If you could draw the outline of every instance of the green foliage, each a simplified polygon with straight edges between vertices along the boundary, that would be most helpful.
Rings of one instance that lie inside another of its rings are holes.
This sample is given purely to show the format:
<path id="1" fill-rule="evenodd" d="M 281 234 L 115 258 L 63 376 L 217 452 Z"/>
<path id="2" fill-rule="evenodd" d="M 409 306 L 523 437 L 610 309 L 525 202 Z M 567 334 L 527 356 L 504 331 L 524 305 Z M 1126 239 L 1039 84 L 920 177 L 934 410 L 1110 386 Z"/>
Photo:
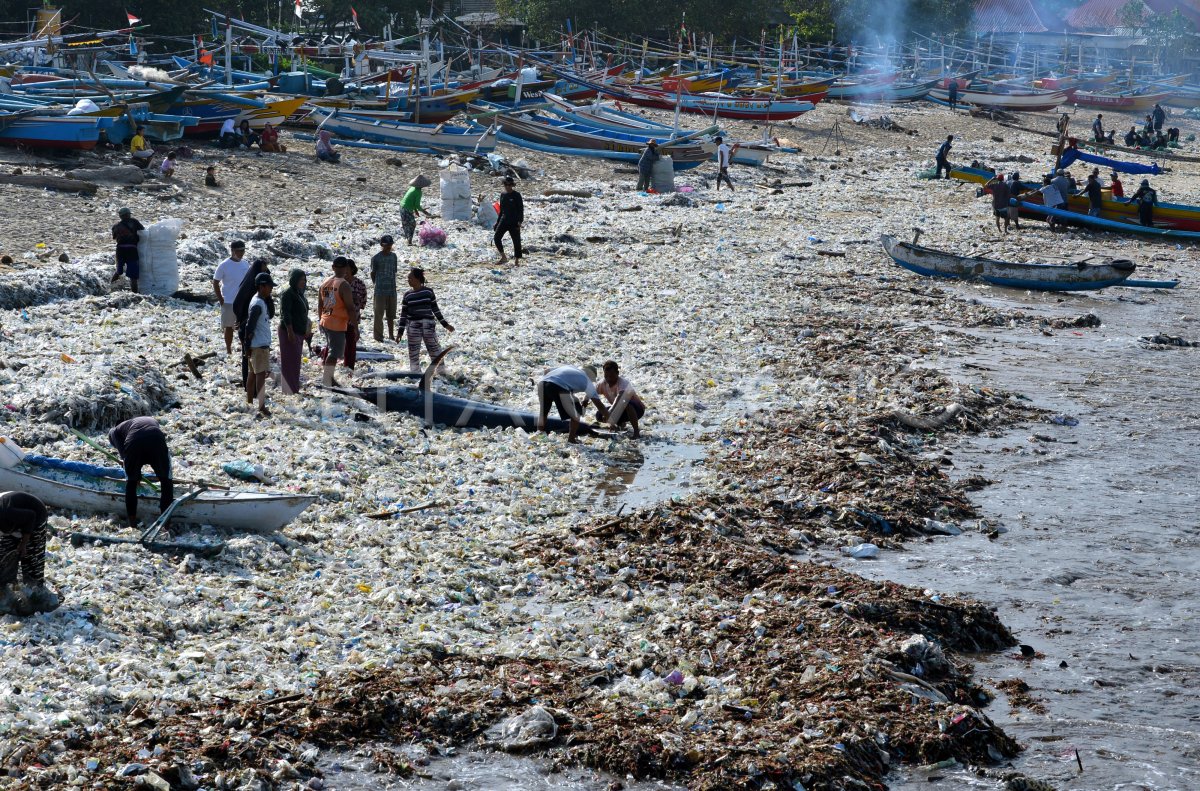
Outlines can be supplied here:
<path id="1" fill-rule="evenodd" d="M 852 41 L 873 46 L 879 40 L 907 40 L 909 32 L 930 33 L 957 33 L 966 29 L 972 18 L 974 5 L 973 0 L 912 0 L 906 4 L 881 3 L 877 0 L 784 0 L 783 7 L 792 20 L 800 36 L 807 40 L 821 42 L 831 40 L 842 42 Z"/>

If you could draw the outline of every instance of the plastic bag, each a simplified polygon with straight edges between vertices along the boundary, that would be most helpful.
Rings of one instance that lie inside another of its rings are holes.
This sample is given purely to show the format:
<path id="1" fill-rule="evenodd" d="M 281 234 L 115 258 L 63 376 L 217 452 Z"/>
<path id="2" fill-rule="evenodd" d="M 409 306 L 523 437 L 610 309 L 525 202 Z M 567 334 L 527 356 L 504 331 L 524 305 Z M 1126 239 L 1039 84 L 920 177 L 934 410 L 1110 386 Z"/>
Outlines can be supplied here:
<path id="1" fill-rule="evenodd" d="M 419 246 L 439 248 L 445 245 L 447 237 L 446 233 L 443 229 L 426 222 L 422 222 L 418 232 Z"/>
<path id="2" fill-rule="evenodd" d="M 181 219 L 170 218 L 154 223 L 139 233 L 138 251 L 140 268 L 139 287 L 142 293 L 163 296 L 169 296 L 179 290 L 179 263 L 177 255 L 177 242 L 184 223 Z"/>

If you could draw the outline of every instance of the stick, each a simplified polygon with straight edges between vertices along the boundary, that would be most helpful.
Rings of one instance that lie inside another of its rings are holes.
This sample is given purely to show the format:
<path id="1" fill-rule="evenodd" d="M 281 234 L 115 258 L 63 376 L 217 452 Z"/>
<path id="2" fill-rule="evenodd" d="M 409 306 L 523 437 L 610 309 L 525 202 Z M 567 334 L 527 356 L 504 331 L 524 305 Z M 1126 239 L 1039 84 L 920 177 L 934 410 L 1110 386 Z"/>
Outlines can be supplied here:
<path id="1" fill-rule="evenodd" d="M 555 189 L 548 189 L 543 191 L 543 196 L 552 196 L 557 195 L 570 196 L 582 198 L 589 198 L 594 197 L 593 193 L 583 190 Z"/>
<path id="2" fill-rule="evenodd" d="M 74 435 L 91 447 L 99 452 L 110 460 L 124 468 L 124 462 L 119 457 L 109 452 L 89 437 L 76 429 L 70 429 Z M 160 486 L 147 479 L 143 479 L 148 486 L 156 492 L 160 491 Z"/>
<path id="3" fill-rule="evenodd" d="M 366 514 L 367 518 L 378 519 L 386 519 L 398 515 L 407 514 L 429 509 L 435 507 L 440 504 L 438 500 L 432 500 L 427 502 L 400 509 L 390 511 L 386 511 L 370 514 Z"/>

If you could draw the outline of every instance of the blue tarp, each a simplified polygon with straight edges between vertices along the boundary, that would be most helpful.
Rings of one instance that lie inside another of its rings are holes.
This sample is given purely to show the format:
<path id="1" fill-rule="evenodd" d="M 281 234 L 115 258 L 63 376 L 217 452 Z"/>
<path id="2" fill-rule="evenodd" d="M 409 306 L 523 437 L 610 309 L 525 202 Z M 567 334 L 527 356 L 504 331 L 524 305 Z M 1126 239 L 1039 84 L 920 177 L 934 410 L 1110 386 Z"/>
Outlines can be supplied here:
<path id="1" fill-rule="evenodd" d="M 23 459 L 26 463 L 51 469 L 57 469 L 75 473 L 97 477 L 107 477 L 121 479 L 125 479 L 126 475 L 123 469 L 118 467 L 107 467 L 76 461 L 65 460 L 33 454 L 26 454 Z"/>
<path id="2" fill-rule="evenodd" d="M 1157 164 L 1146 165 L 1124 162 L 1081 151 L 1075 148 L 1067 148 L 1062 154 L 1060 159 L 1061 167 L 1066 168 L 1078 160 L 1114 170 L 1122 173 L 1138 175 L 1158 175 L 1161 171 Z"/>

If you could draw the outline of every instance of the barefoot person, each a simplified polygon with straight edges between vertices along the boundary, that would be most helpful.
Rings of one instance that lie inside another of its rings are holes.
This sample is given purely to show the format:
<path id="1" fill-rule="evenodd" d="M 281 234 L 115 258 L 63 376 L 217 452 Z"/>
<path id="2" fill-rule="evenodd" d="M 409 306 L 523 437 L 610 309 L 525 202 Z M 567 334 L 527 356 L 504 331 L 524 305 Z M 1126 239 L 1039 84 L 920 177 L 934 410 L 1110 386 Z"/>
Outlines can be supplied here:
<path id="1" fill-rule="evenodd" d="M 309 307 L 305 294 L 307 279 L 303 269 L 293 268 L 289 275 L 289 287 L 282 292 L 280 302 L 279 353 L 282 391 L 288 395 L 299 393 L 301 385 L 301 366 L 304 341 L 310 333 Z"/>
<path id="2" fill-rule="evenodd" d="M 410 372 L 420 372 L 420 351 L 423 341 L 431 358 L 435 359 L 442 351 L 437 335 L 435 321 L 439 323 L 449 332 L 454 332 L 454 327 L 445 320 L 440 310 L 433 290 L 426 285 L 426 278 L 423 269 L 413 267 L 408 274 L 409 290 L 403 296 L 398 330 L 396 339 L 398 343 L 407 329 Z"/>
<path id="3" fill-rule="evenodd" d="M 126 475 L 125 498 L 126 514 L 129 526 L 136 528 L 138 504 L 137 492 L 142 476 L 142 469 L 149 464 L 157 477 L 160 488 L 160 511 L 165 511 L 173 501 L 173 488 L 171 460 L 165 436 L 157 422 L 151 417 L 138 417 L 123 422 L 110 431 L 109 438 L 111 444 L 121 457 Z"/>
<path id="4" fill-rule="evenodd" d="M 552 406 L 556 407 L 561 418 L 569 421 L 568 442 L 576 443 L 584 406 L 575 397 L 575 393 L 582 393 L 595 405 L 600 421 L 608 420 L 608 412 L 602 401 L 594 383 L 597 377 L 596 369 L 590 365 L 581 367 L 561 366 L 546 373 L 537 384 L 540 407 L 537 427 L 543 433 L 547 432 L 547 420 Z"/>
<path id="5" fill-rule="evenodd" d="M 45 586 L 45 563 L 47 536 L 47 509 L 40 499 L 33 495 L 22 492 L 2 492 L 0 496 L 0 616 L 11 614 L 22 616 L 55 610 L 60 604 L 60 598 Z M 22 593 L 17 585 L 18 577 L 28 592 Z"/>
<path id="6" fill-rule="evenodd" d="M 339 360 L 345 358 L 347 330 L 351 323 L 357 324 L 358 318 L 354 305 L 352 290 L 347 278 L 349 271 L 349 259 L 343 256 L 337 256 L 333 263 L 333 274 L 322 283 L 319 289 L 319 303 L 320 325 L 327 342 L 326 356 L 323 362 L 322 383 L 326 386 L 339 386 L 334 377 L 334 371 Z"/>
<path id="7" fill-rule="evenodd" d="M 140 270 L 138 247 L 139 238 L 138 233 L 144 229 L 143 225 L 133 217 L 130 208 L 121 208 L 118 213 L 119 220 L 112 228 L 112 237 L 116 243 L 116 271 L 111 280 L 115 282 L 123 276 L 129 276 L 131 292 L 137 293 Z"/>
<path id="8" fill-rule="evenodd" d="M 608 423 L 618 428 L 628 422 L 632 429 L 632 436 L 635 440 L 640 437 L 639 421 L 644 416 L 646 408 L 644 403 L 629 381 L 620 375 L 618 364 L 611 359 L 603 363 L 603 379 L 596 384 L 596 390 L 610 405 Z"/>
<path id="9" fill-rule="evenodd" d="M 221 308 L 221 326 L 223 330 L 227 356 L 232 354 L 232 344 L 237 321 L 234 309 L 234 302 L 242 281 L 249 269 L 249 263 L 244 260 L 245 241 L 235 240 L 230 246 L 230 256 L 219 264 L 214 271 L 212 282 L 217 301 Z"/>
<path id="10" fill-rule="evenodd" d="M 521 232 L 524 216 L 522 196 L 515 189 L 515 180 L 510 176 L 506 176 L 503 182 L 504 191 L 499 198 L 500 209 L 494 230 L 494 242 L 500 254 L 499 264 L 508 262 L 503 243 L 503 237 L 506 232 L 512 239 L 514 250 L 514 262 L 519 263 L 522 257 Z"/>
<path id="11" fill-rule="evenodd" d="M 247 384 L 247 390 L 257 400 L 259 417 L 270 417 L 271 413 L 266 406 L 266 383 L 270 368 L 271 322 L 275 313 L 274 303 L 271 296 L 275 284 L 269 272 L 264 271 L 257 274 L 255 280 L 257 292 L 250 302 L 244 331 L 249 365 Z"/>
<path id="12" fill-rule="evenodd" d="M 384 340 L 383 333 L 384 321 L 386 317 L 388 340 L 395 340 L 395 322 L 397 310 L 397 281 L 398 259 L 393 250 L 394 238 L 390 235 L 383 235 L 380 240 L 380 251 L 372 257 L 370 267 L 370 276 L 373 286 L 373 336 L 378 343 Z"/>
<path id="13" fill-rule="evenodd" d="M 413 246 L 413 240 L 417 225 L 417 217 L 423 214 L 427 217 L 432 217 L 421 208 L 422 196 L 422 190 L 431 184 L 430 180 L 424 175 L 417 175 L 410 183 L 408 189 L 403 197 L 400 211 L 402 231 L 409 246 Z"/>

